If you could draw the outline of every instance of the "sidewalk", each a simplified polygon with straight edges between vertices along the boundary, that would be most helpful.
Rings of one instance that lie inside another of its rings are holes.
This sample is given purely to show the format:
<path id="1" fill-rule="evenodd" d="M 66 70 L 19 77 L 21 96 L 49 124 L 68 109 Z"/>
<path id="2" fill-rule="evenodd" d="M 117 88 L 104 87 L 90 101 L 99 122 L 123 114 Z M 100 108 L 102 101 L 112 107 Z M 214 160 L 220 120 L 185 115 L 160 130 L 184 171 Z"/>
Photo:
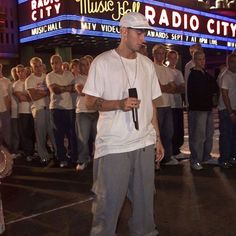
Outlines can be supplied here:
<path id="1" fill-rule="evenodd" d="M 92 182 L 92 167 L 91 163 L 84 171 L 77 173 L 74 168 L 69 168 L 61 169 L 51 163 L 46 167 L 40 166 L 40 163 L 34 162 L 30 164 L 24 160 L 16 159 L 12 176 L 4 180 L 1 186 L 1 190 L 6 226 L 6 232 L 2 236 L 89 236 L 92 220 L 91 207 L 93 196 L 91 192 Z M 188 160 L 182 160 L 179 165 L 173 166 L 163 166 L 160 172 L 156 173 L 155 179 L 155 183 L 157 191 L 155 197 L 155 219 L 160 236 L 232 236 L 236 235 L 236 219 L 235 215 L 236 203 L 236 164 L 230 169 L 222 169 L 217 166 L 205 165 L 204 169 L 200 171 L 191 170 Z M 129 236 L 128 227 L 128 220 L 132 212 L 129 201 L 126 200 L 120 216 L 117 231 L 117 236 Z M 215 116 L 215 121 L 216 131 L 214 137 L 214 146 L 213 153 L 217 158 L 218 152 L 218 145 L 217 116 Z M 187 140 L 187 135 L 183 149 L 184 152 L 189 152 Z"/>

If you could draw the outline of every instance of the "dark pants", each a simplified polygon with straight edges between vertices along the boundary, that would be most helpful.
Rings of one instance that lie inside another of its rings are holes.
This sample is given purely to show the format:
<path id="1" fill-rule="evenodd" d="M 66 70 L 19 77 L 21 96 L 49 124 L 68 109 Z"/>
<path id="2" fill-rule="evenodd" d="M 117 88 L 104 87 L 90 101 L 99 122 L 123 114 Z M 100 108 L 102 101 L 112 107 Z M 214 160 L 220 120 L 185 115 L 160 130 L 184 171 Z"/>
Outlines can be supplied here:
<path id="1" fill-rule="evenodd" d="M 89 140 L 94 141 L 96 136 L 96 131 L 98 116 L 98 112 L 94 112 L 90 113 L 86 112 L 81 112 L 83 113 L 77 113 L 76 116 L 76 131 L 78 143 L 78 162 L 82 163 L 87 162 L 91 159 L 90 155 L 91 151 L 89 147 Z"/>
<path id="2" fill-rule="evenodd" d="M 20 146 L 20 140 L 19 133 L 18 122 L 19 124 L 18 118 L 11 118 L 11 149 L 12 153 L 18 153 Z"/>
<path id="3" fill-rule="evenodd" d="M 159 107 L 161 108 L 157 108 L 157 115 L 159 126 L 160 131 L 160 135 L 165 151 L 165 155 L 163 159 L 163 162 L 167 162 L 170 161 L 172 155 L 172 147 L 173 129 L 173 122 L 172 111 L 170 107 Z"/>
<path id="4" fill-rule="evenodd" d="M 172 141 L 173 155 L 178 155 L 180 152 L 180 148 L 183 144 L 184 142 L 184 128 L 183 113 L 183 109 L 181 108 L 172 108 L 173 122 L 173 124 L 174 132 Z"/>
<path id="5" fill-rule="evenodd" d="M 34 120 L 32 114 L 22 114 L 24 113 L 20 114 L 18 119 L 19 123 L 18 122 L 19 127 L 20 145 L 24 155 L 26 156 L 30 156 L 34 154 L 35 137 L 34 126 Z"/>
<path id="6" fill-rule="evenodd" d="M 51 119 L 54 136 L 56 145 L 56 155 L 59 161 L 67 161 L 67 154 L 69 154 L 72 159 L 72 163 L 77 161 L 77 144 L 75 132 L 75 117 L 74 110 L 56 109 L 51 109 L 50 111 L 51 115 Z M 64 143 L 64 138 L 67 137 L 68 139 L 68 153 Z"/>
<path id="7" fill-rule="evenodd" d="M 220 133 L 219 140 L 219 144 L 220 156 L 219 161 L 220 163 L 229 161 L 234 157 L 236 157 L 236 123 L 233 123 L 231 120 L 227 110 L 221 110 L 223 111 L 219 111 L 219 116 L 220 120 L 219 127 Z"/>
<path id="8" fill-rule="evenodd" d="M 11 147 L 11 128 L 10 117 L 10 113 L 7 111 L 3 112 L 0 112 L 0 123 L 1 121 L 0 130 L 0 139 L 1 143 L 3 143 L 7 146 L 10 151 Z"/>

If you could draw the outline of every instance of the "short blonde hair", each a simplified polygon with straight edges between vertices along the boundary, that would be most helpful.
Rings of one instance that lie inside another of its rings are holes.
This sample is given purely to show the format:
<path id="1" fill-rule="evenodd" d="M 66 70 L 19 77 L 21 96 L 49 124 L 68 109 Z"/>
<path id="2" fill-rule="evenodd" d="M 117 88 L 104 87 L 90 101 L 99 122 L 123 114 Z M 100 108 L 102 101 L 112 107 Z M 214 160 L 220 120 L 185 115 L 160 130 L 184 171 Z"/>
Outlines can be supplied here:
<path id="1" fill-rule="evenodd" d="M 55 54 L 51 56 L 50 61 L 50 62 L 55 58 L 57 58 L 61 61 L 59 62 L 63 62 L 62 57 L 60 55 L 56 54 Z"/>
<path id="2" fill-rule="evenodd" d="M 40 62 L 42 65 L 42 59 L 38 57 L 33 57 L 32 59 L 31 57 L 30 64 L 32 67 L 35 62 Z"/>
<path id="3" fill-rule="evenodd" d="M 152 54 L 154 54 L 156 50 L 160 49 L 164 49 L 162 50 L 166 51 L 166 47 L 162 44 L 156 44 L 152 49 Z"/>
<path id="4" fill-rule="evenodd" d="M 78 59 L 72 59 L 70 62 L 70 71 L 74 65 L 78 65 L 79 67 L 80 63 L 80 60 Z"/>

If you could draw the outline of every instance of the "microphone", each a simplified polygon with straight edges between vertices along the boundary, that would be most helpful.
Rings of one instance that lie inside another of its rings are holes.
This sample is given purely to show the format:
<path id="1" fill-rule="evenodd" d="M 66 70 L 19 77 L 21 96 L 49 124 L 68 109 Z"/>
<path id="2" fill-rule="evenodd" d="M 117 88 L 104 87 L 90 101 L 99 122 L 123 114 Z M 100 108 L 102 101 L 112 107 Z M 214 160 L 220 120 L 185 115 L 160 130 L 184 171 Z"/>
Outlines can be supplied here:
<path id="1" fill-rule="evenodd" d="M 134 124 L 136 129 L 139 130 L 138 115 L 138 113 L 137 108 L 132 108 L 132 115 Z M 135 88 L 130 88 L 128 89 L 129 97 L 138 98 L 137 89 Z"/>

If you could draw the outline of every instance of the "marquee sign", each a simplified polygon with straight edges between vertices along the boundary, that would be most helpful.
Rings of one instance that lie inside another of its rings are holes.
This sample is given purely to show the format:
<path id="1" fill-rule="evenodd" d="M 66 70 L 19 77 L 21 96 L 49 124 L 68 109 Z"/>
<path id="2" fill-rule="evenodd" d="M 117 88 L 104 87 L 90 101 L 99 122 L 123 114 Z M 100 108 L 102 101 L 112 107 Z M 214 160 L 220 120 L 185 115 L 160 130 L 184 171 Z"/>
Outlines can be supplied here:
<path id="1" fill-rule="evenodd" d="M 173 44 L 190 45 L 197 42 L 201 43 L 203 47 L 227 50 L 232 50 L 236 48 L 236 19 L 173 5 L 158 1 L 152 0 L 138 0 L 134 1 L 120 0 L 41 0 L 18 0 L 20 31 L 20 42 L 24 43 L 43 38 L 46 38 L 62 34 L 73 34 L 97 36 L 104 37 L 119 38 L 119 29 L 118 24 L 120 19 L 126 12 L 135 11 L 144 14 L 156 31 L 149 31 L 146 38 L 147 41 Z"/>

